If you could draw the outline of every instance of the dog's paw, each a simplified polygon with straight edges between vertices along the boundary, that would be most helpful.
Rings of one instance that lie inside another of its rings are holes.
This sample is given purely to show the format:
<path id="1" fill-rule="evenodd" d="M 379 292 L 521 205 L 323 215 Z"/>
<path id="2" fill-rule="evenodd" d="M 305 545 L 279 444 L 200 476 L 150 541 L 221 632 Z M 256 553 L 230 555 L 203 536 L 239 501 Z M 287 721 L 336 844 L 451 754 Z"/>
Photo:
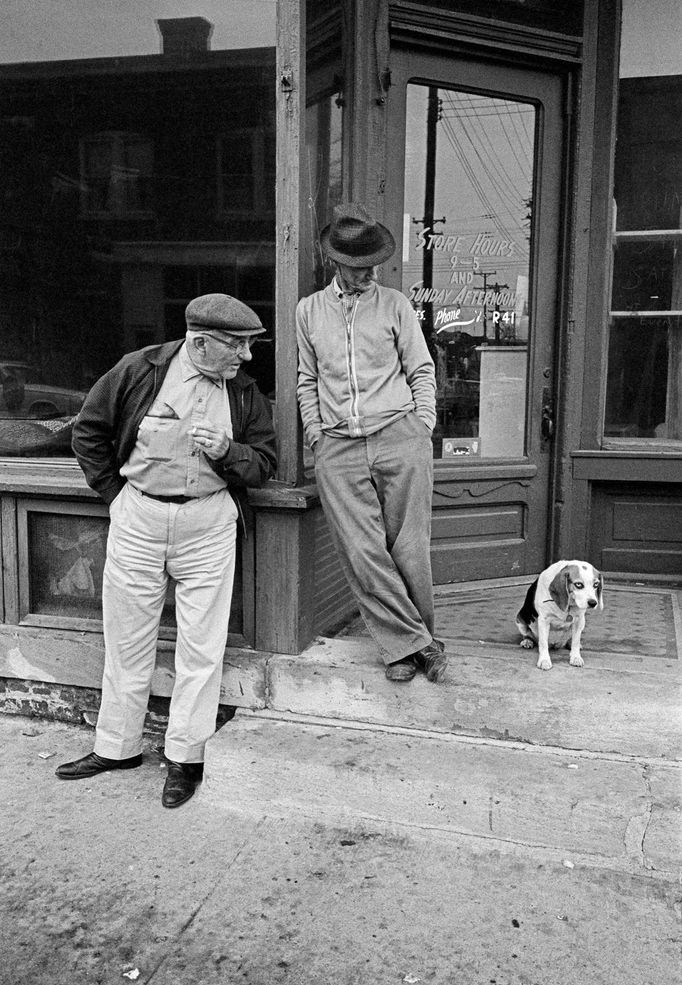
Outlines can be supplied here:
<path id="1" fill-rule="evenodd" d="M 584 661 L 580 654 L 572 654 L 569 659 L 569 664 L 574 667 L 582 668 L 584 665 Z"/>
<path id="2" fill-rule="evenodd" d="M 538 659 L 536 667 L 542 670 L 549 670 L 552 668 L 552 664 L 551 659 L 547 656 L 543 656 Z"/>
<path id="3" fill-rule="evenodd" d="M 522 648 L 526 649 L 530 649 L 534 648 L 535 644 L 533 640 L 527 637 L 524 637 L 519 644 Z"/>

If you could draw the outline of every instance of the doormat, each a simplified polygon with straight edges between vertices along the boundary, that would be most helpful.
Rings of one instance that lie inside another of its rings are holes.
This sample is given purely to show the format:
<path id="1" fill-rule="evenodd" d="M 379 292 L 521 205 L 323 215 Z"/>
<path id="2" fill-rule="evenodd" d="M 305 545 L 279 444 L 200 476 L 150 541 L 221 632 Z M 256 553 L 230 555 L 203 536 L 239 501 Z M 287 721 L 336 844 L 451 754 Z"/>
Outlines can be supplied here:
<path id="1" fill-rule="evenodd" d="M 604 597 L 604 610 L 588 614 L 581 647 L 586 651 L 670 659 L 678 659 L 682 643 L 682 621 L 680 616 L 682 592 L 667 589 L 606 586 Z M 471 642 L 518 645 L 520 637 L 515 624 L 516 613 L 522 606 L 528 586 L 495 586 L 478 589 L 470 583 L 465 588 L 453 589 L 451 594 L 439 596 L 436 600 L 436 635 L 448 639 L 464 639 Z"/>

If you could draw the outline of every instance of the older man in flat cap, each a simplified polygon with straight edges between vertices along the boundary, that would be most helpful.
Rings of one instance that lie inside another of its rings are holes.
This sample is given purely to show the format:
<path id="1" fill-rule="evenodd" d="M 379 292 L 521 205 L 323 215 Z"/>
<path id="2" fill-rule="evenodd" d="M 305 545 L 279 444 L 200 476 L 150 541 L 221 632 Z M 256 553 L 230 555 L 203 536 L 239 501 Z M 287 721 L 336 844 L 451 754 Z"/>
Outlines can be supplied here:
<path id="1" fill-rule="evenodd" d="M 250 344 L 265 331 L 256 313 L 235 298 L 213 293 L 192 300 L 186 309 L 187 337 L 127 354 L 91 389 L 74 427 L 73 448 L 88 483 L 110 507 L 110 525 L 102 590 L 105 654 L 102 698 L 93 753 L 56 769 L 59 779 L 82 779 L 110 770 L 140 766 L 143 729 L 156 655 L 157 636 L 169 578 L 176 581 L 177 636 L 174 684 L 164 745 L 168 770 L 161 801 L 165 807 L 176 807 L 190 799 L 202 775 L 205 744 L 215 729 L 235 567 L 237 507 L 232 491 L 261 485 L 275 472 L 275 442 L 269 403 L 240 366 L 251 358 Z"/>
<path id="2" fill-rule="evenodd" d="M 303 425 L 314 454 L 317 485 L 330 530 L 361 613 L 386 666 L 388 680 L 407 683 L 421 670 L 431 682 L 441 682 L 447 665 L 441 642 L 434 639 L 434 612 L 430 549 L 430 531 L 433 466 L 431 435 L 435 422 L 435 370 L 416 316 L 403 293 L 377 284 L 377 267 L 395 251 L 394 237 L 359 202 L 336 206 L 331 223 L 321 233 L 321 247 L 337 268 L 331 285 L 300 301 L 296 310 L 299 353 L 298 397 Z"/>

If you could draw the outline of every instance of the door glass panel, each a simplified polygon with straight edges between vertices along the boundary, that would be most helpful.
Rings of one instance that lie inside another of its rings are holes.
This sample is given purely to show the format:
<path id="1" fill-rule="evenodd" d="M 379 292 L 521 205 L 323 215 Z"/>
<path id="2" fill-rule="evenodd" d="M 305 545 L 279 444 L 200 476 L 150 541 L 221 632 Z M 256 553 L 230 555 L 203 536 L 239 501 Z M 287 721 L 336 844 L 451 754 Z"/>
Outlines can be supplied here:
<path id="1" fill-rule="evenodd" d="M 529 328 L 530 268 L 536 109 L 527 103 L 412 82 L 407 88 L 402 287 L 417 313 L 437 369 L 437 422 L 433 437 L 435 458 L 447 460 L 521 458 L 525 452 Z"/>

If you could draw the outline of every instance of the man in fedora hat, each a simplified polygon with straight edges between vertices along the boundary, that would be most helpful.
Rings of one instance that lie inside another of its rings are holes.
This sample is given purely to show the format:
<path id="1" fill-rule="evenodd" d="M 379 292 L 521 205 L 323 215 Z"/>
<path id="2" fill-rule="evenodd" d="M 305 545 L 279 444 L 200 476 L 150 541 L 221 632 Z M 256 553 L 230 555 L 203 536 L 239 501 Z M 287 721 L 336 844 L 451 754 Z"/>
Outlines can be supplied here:
<path id="1" fill-rule="evenodd" d="M 435 371 L 417 318 L 403 293 L 377 284 L 377 266 L 394 254 L 395 242 L 389 230 L 375 220 L 361 203 L 336 206 L 332 221 L 321 233 L 321 248 L 336 266 L 332 284 L 299 302 L 296 315 L 299 352 L 298 399 L 305 432 L 314 454 L 316 481 L 329 527 L 359 609 L 384 661 L 388 680 L 406 682 L 422 669 L 430 681 L 439 682 L 447 667 L 442 645 L 434 639 L 434 613 L 430 550 L 430 529 L 433 470 L 431 435 L 435 422 Z"/>
<path id="2" fill-rule="evenodd" d="M 173 809 L 189 799 L 202 775 L 205 743 L 215 730 L 235 568 L 237 506 L 231 493 L 244 487 L 259 486 L 275 471 L 275 442 L 269 403 L 240 367 L 251 358 L 250 345 L 265 330 L 255 312 L 234 297 L 212 293 L 192 300 L 186 308 L 187 337 L 127 354 L 93 386 L 74 425 L 73 448 L 88 483 L 110 507 L 110 523 L 102 591 L 105 661 L 101 701 L 93 753 L 57 768 L 56 775 L 63 780 L 83 779 L 113 769 L 128 769 L 140 766 L 143 728 L 156 656 L 157 635 L 170 577 L 174 579 L 177 628 L 174 683 L 164 746 L 169 768 L 162 795 L 162 805 Z"/>

